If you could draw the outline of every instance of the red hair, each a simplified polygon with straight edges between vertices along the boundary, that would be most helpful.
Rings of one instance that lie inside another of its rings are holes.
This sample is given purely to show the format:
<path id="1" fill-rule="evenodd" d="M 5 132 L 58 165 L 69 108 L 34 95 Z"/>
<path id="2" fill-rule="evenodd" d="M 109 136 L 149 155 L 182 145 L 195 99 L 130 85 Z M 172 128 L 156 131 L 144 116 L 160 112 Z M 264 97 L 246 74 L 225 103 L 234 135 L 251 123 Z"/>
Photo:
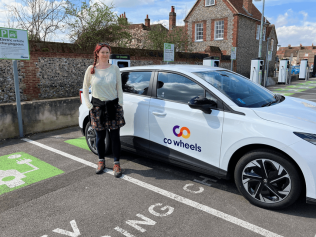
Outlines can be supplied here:
<path id="1" fill-rule="evenodd" d="M 98 56 L 97 55 L 103 47 L 105 47 L 109 49 L 109 50 L 111 54 L 111 47 L 109 45 L 105 44 L 99 45 L 101 44 L 97 44 L 94 51 L 94 62 L 93 66 L 91 70 L 91 74 L 94 74 L 95 72 L 95 70 L 94 69 L 98 59 Z"/>

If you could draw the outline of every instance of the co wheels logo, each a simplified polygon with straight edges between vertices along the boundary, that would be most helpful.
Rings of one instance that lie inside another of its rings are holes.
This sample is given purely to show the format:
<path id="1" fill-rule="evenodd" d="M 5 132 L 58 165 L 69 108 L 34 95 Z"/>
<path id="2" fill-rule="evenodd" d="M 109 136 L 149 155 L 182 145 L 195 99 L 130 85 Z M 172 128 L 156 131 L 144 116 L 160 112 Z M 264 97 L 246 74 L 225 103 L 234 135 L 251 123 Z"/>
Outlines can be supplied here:
<path id="1" fill-rule="evenodd" d="M 173 145 L 179 148 L 183 148 L 192 150 L 193 151 L 202 152 L 202 149 L 197 143 L 193 144 L 186 143 L 181 140 L 180 141 L 176 140 L 172 140 L 164 137 L 163 142 L 168 145 Z M 191 134 L 190 130 L 186 127 L 179 128 L 181 127 L 177 125 L 173 127 L 173 132 L 176 137 L 181 137 L 185 139 L 187 139 L 189 138 Z"/>
<path id="2" fill-rule="evenodd" d="M 175 131 L 181 127 L 177 125 L 173 127 L 173 132 L 176 137 L 181 137 L 181 136 L 186 139 L 188 139 L 190 136 L 190 131 L 187 127 L 183 127 L 181 128 L 179 133 L 178 133 Z M 186 131 L 186 135 L 182 132 Z"/>

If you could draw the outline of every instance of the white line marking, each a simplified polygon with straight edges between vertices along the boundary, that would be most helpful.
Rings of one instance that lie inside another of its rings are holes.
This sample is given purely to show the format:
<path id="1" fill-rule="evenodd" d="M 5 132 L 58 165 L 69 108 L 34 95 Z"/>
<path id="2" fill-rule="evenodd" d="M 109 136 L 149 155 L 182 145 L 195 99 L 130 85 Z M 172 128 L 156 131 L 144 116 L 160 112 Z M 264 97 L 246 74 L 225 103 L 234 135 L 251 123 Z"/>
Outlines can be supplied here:
<path id="1" fill-rule="evenodd" d="M 72 237 L 77 237 L 81 235 L 76 223 L 75 220 L 71 220 L 73 221 L 70 221 L 71 227 L 72 225 L 73 232 L 71 232 L 61 229 L 58 228 L 53 230 L 53 232 Z"/>
<path id="2" fill-rule="evenodd" d="M 272 237 L 280 237 L 282 236 L 267 230 L 237 218 L 222 212 L 207 206 L 191 200 L 170 192 L 157 187 L 139 180 L 133 178 L 126 175 L 122 175 L 121 179 L 123 179 L 130 182 L 147 189 L 179 202 L 210 214 L 229 222 L 237 225 L 254 232 L 263 236 Z M 24 138 L 22 140 L 33 144 L 56 153 L 79 162 L 87 165 L 93 168 L 97 168 L 97 165 L 93 163 L 58 150 L 47 146 L 38 142 L 33 141 L 29 139 Z M 133 236 L 126 232 L 121 232 L 121 230 L 124 231 L 122 228 L 117 227 L 114 229 L 124 234 L 126 236 L 132 237 Z M 110 169 L 105 169 L 104 172 L 114 175 L 113 171 L 108 170 Z"/>
<path id="3" fill-rule="evenodd" d="M 187 188 L 190 186 L 193 186 L 195 184 L 186 184 L 183 188 L 185 191 L 196 194 L 201 193 L 205 190 L 204 189 L 203 187 L 199 187 L 199 190 L 198 191 L 194 191 Z"/>
<path id="4" fill-rule="evenodd" d="M 154 207 L 158 206 L 162 206 L 162 204 L 160 203 L 156 203 L 158 204 L 155 204 L 149 207 L 148 211 L 153 215 L 156 216 L 160 217 L 164 217 L 169 215 L 173 213 L 174 209 L 173 207 L 167 206 L 162 207 L 161 210 L 164 210 L 169 209 L 167 213 L 156 213 L 158 212 L 154 211 Z"/>
<path id="5" fill-rule="evenodd" d="M 154 225 L 158 222 L 151 220 L 153 219 L 148 218 L 141 214 L 136 214 L 136 216 L 142 219 L 143 219 L 143 221 L 137 220 L 130 220 L 126 221 L 127 224 L 133 227 L 143 233 L 146 231 L 145 229 L 138 225 L 136 224 L 150 225 Z"/>
<path id="6" fill-rule="evenodd" d="M 119 227 L 115 227 L 114 229 L 119 232 L 123 234 L 124 236 L 129 237 L 135 237 L 135 236 L 129 233 L 125 230 Z"/>

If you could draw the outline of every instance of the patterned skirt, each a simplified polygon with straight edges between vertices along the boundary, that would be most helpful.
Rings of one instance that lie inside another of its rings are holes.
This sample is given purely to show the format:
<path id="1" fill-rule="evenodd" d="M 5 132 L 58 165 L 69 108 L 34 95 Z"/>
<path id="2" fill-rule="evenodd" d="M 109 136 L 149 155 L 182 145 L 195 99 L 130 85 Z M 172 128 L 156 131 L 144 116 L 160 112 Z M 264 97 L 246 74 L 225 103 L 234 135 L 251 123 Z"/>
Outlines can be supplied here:
<path id="1" fill-rule="evenodd" d="M 93 107 L 90 111 L 90 116 L 92 128 L 96 130 L 96 131 L 100 131 L 106 129 L 110 129 L 112 130 L 123 127 L 125 125 L 124 112 L 122 106 L 121 106 L 118 104 L 113 106 L 117 109 L 116 110 L 115 120 L 110 121 L 106 118 L 109 116 L 105 116 L 105 121 L 100 121 L 101 113 L 101 111 L 99 107 Z"/>

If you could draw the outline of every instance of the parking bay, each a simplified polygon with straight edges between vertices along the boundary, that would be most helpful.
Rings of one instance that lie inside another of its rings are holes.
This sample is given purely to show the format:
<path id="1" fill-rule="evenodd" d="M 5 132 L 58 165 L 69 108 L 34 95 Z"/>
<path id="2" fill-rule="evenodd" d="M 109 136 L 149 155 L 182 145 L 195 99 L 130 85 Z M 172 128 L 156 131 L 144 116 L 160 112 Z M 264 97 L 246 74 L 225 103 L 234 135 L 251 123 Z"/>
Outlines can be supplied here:
<path id="1" fill-rule="evenodd" d="M 232 181 L 221 180 L 184 169 L 143 158 L 123 152 L 121 162 L 125 177 L 117 179 L 109 173 L 96 176 L 92 164 L 96 164 L 98 158 L 92 152 L 65 142 L 82 136 L 78 128 L 68 128 L 61 130 L 34 135 L 27 138 L 44 146 L 43 147 L 18 139 L 14 139 L 0 144 L 0 157 L 15 154 L 22 152 L 36 158 L 62 172 L 56 175 L 43 179 L 20 188 L 0 195 L 0 236 L 112 236 L 257 236 L 315 236 L 316 207 L 305 203 L 304 196 L 293 207 L 280 211 L 271 211 L 258 208 L 247 202 L 238 192 Z M 106 160 L 107 169 L 113 167 L 113 159 L 109 156 Z"/>

